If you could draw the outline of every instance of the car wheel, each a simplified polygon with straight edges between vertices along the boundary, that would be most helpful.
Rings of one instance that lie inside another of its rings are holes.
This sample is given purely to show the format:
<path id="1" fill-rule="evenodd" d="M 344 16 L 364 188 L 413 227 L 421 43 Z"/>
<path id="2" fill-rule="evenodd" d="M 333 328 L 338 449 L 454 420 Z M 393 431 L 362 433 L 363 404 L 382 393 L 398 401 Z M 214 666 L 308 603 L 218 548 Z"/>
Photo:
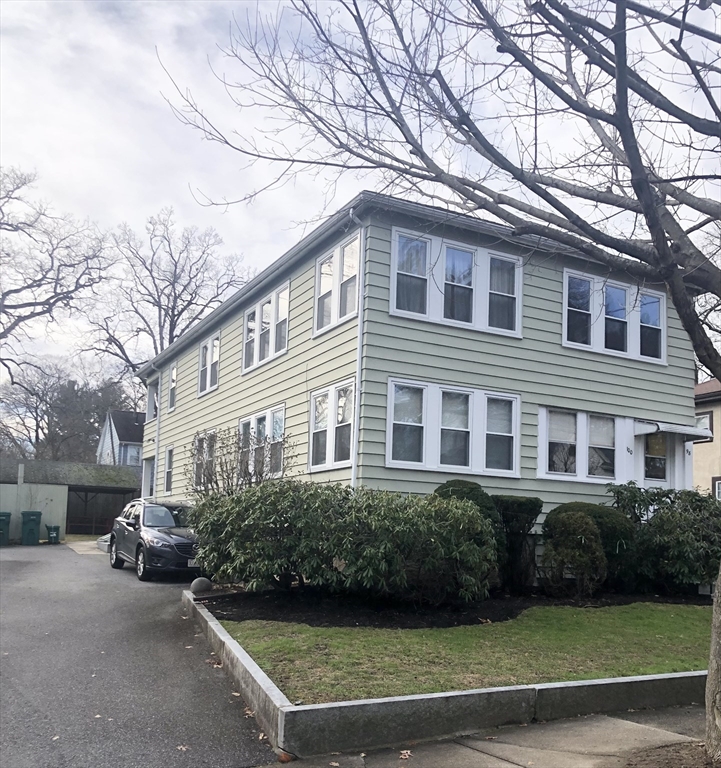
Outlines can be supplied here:
<path id="1" fill-rule="evenodd" d="M 115 569 L 119 569 L 123 568 L 125 563 L 123 559 L 118 556 L 116 540 L 113 538 L 110 543 L 109 554 L 110 564 L 111 568 Z"/>
<path id="2" fill-rule="evenodd" d="M 149 581 L 152 577 L 147 565 L 146 554 L 144 547 L 139 547 L 136 556 L 136 572 L 137 576 L 140 581 Z"/>

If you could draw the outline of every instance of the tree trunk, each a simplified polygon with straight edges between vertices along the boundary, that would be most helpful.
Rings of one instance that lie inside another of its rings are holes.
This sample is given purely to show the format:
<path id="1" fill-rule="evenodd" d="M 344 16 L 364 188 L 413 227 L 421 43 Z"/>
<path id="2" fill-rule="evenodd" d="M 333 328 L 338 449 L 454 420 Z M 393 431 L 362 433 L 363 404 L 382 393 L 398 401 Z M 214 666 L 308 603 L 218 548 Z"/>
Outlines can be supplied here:
<path id="1" fill-rule="evenodd" d="M 714 592 L 711 645 L 705 703 L 706 707 L 706 747 L 708 755 L 714 768 L 721 768 L 721 566 L 720 568 Z"/>

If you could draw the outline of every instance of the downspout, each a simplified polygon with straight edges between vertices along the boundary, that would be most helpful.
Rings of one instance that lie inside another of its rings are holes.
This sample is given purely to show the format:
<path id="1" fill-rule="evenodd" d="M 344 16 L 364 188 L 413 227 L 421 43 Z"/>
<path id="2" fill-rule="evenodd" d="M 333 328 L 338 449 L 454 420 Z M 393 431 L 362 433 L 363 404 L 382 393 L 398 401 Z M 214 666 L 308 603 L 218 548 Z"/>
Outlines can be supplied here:
<path id="1" fill-rule="evenodd" d="M 356 487 L 358 479 L 359 447 L 361 390 L 362 358 L 362 348 L 364 329 L 365 290 L 366 241 L 365 224 L 356 217 L 352 208 L 349 212 L 350 219 L 360 226 L 359 261 L 359 279 L 358 294 L 359 298 L 357 342 L 357 355 L 355 385 L 352 465 L 351 478 L 351 487 Z"/>
<path id="2" fill-rule="evenodd" d="M 157 409 L 155 431 L 155 459 L 154 466 L 153 489 L 154 491 L 153 498 L 157 497 L 158 485 L 157 487 L 159 459 L 159 440 L 161 409 L 162 381 L 162 371 L 153 364 L 151 362 L 151 368 L 158 372 L 158 379 L 157 400 L 158 404 Z"/>

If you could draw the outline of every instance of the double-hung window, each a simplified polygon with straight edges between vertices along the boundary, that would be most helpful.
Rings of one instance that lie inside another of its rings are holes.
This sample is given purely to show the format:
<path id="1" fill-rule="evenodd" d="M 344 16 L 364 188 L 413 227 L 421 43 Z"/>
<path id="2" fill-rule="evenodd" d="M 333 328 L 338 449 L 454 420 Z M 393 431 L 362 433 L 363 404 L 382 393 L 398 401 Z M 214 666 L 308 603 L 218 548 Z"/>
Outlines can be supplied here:
<path id="1" fill-rule="evenodd" d="M 204 394 L 217 388 L 218 384 L 218 377 L 220 338 L 219 333 L 202 342 L 200 346 L 199 357 L 199 368 L 198 391 L 199 396 Z"/>
<path id="2" fill-rule="evenodd" d="M 286 284 L 269 295 L 264 297 L 245 312 L 243 343 L 243 372 L 246 372 L 286 351 L 288 342 L 289 286 Z"/>
<path id="3" fill-rule="evenodd" d="M 590 276 L 566 270 L 565 275 L 564 297 L 563 346 L 643 360 L 665 362 L 665 322 L 666 306 L 664 294 L 608 280 L 602 277 Z"/>
<path id="4" fill-rule="evenodd" d="M 174 411 L 176 404 L 177 380 L 177 364 L 171 367 L 169 379 L 168 402 L 168 412 Z"/>
<path id="5" fill-rule="evenodd" d="M 516 395 L 495 393 L 449 385 L 391 379 L 389 383 L 388 397 L 387 466 L 511 476 L 518 476 L 518 447 L 520 398 Z"/>
<path id="6" fill-rule="evenodd" d="M 155 494 L 155 477 L 156 461 L 154 456 L 143 460 L 142 481 L 142 493 L 143 497 L 153 497 Z"/>
<path id="7" fill-rule="evenodd" d="M 281 476 L 283 469 L 283 451 L 285 427 L 285 410 L 283 405 L 279 405 L 250 417 L 240 418 L 239 423 L 239 459 L 241 476 L 248 476 L 258 479 L 271 476 L 276 477 Z"/>
<path id="8" fill-rule="evenodd" d="M 356 233 L 328 254 L 324 254 L 316 264 L 314 334 L 335 326 L 356 314 L 358 302 L 358 279 L 360 255 L 360 236 Z"/>
<path id="9" fill-rule="evenodd" d="M 164 490 L 168 494 L 172 493 L 173 470 L 174 452 L 174 448 L 171 446 L 166 448 L 165 455 Z"/>
<path id="10" fill-rule="evenodd" d="M 212 486 L 215 474 L 215 444 L 216 436 L 214 431 L 210 431 L 196 435 L 194 441 L 193 454 L 193 483 L 195 488 L 202 489 Z"/>
<path id="11" fill-rule="evenodd" d="M 597 482 L 608 482 L 616 477 L 617 419 L 610 416 L 542 407 L 539 411 L 539 453 L 538 476 L 548 478 Z"/>
<path id="12" fill-rule="evenodd" d="M 311 471 L 346 466 L 350 463 L 352 450 L 354 399 L 354 386 L 352 382 L 343 382 L 312 393 L 310 405 L 310 429 L 309 462 Z"/>
<path id="13" fill-rule="evenodd" d="M 146 423 L 154 419 L 158 416 L 159 406 L 159 380 L 155 379 L 154 381 L 148 383 L 147 388 L 147 400 Z"/>
<path id="14" fill-rule="evenodd" d="M 448 325 L 520 337 L 521 325 L 522 260 L 512 255 L 494 252 L 488 249 L 450 241 L 431 235 L 424 235 L 393 229 L 391 314 Z"/>
<path id="15" fill-rule="evenodd" d="M 645 435 L 644 470 L 644 475 L 646 480 L 665 481 L 668 479 L 667 467 L 668 463 L 668 437 L 666 433 L 660 432 Z"/>

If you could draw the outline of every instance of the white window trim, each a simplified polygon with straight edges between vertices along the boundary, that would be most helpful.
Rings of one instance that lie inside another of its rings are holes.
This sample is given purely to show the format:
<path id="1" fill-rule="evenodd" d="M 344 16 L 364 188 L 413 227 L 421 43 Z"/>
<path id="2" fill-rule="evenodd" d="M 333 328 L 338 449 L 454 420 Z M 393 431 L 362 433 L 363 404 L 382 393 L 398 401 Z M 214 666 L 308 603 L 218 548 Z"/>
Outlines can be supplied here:
<path id="1" fill-rule="evenodd" d="M 343 468 L 352 467 L 354 442 L 355 412 L 352 416 L 350 423 L 351 428 L 350 443 L 351 457 L 346 461 L 336 462 L 332 460 L 335 452 L 336 404 L 338 390 L 348 387 L 352 387 L 352 402 L 354 411 L 356 406 L 355 389 L 355 380 L 351 378 L 310 392 L 309 404 L 307 469 L 310 474 Z M 324 464 L 312 465 L 313 419 L 314 414 L 313 407 L 315 397 L 328 394 L 328 421 L 326 445 L 326 460 Z M 331 461 L 327 461 L 330 455 Z"/>
<path id="2" fill-rule="evenodd" d="M 440 472 L 452 474 L 468 474 L 499 477 L 520 478 L 521 418 L 521 396 L 513 393 L 484 390 L 448 384 L 440 384 L 392 377 L 388 379 L 386 417 L 386 452 L 385 467 Z M 424 439 L 422 453 L 423 459 L 421 463 L 392 460 L 393 414 L 393 389 L 397 385 L 424 389 L 423 414 Z M 441 402 L 443 391 L 470 394 L 469 407 L 470 445 L 469 455 L 470 467 L 440 464 Z M 513 470 L 486 469 L 486 418 L 487 402 L 489 398 L 513 401 Z"/>
<path id="3" fill-rule="evenodd" d="M 633 419 L 615 416 L 611 414 L 594 411 L 582 411 L 560 406 L 539 407 L 538 418 L 537 478 L 542 479 L 603 485 L 610 483 L 621 483 L 636 480 L 633 459 L 634 448 Z M 576 414 L 576 474 L 548 472 L 548 442 L 549 438 L 548 411 L 556 411 Z M 615 425 L 614 449 L 615 453 L 615 477 L 588 475 L 589 430 L 589 416 L 597 416 L 614 419 Z"/>
<path id="4" fill-rule="evenodd" d="M 177 403 L 177 372 L 178 366 L 176 362 L 170 368 L 168 378 L 168 407 L 167 412 L 172 413 L 176 409 Z M 175 403 L 172 407 L 170 406 L 171 398 L 171 392 L 175 389 Z M 175 377 L 175 387 L 173 387 L 173 380 Z"/>
<path id="5" fill-rule="evenodd" d="M 721 501 L 721 480 L 716 480 L 715 483 L 715 498 L 720 501 Z"/>
<path id="6" fill-rule="evenodd" d="M 153 422 L 157 419 L 160 409 L 160 376 L 151 382 L 148 382 L 147 389 L 146 419 L 145 424 L 149 424 Z M 154 399 L 151 395 L 151 390 L 155 389 L 155 395 L 157 398 L 157 406 L 154 415 L 151 415 L 151 409 Z"/>
<path id="7" fill-rule="evenodd" d="M 523 293 L 523 258 L 511 254 L 393 226 L 392 235 L 390 289 L 390 315 L 425 322 L 515 338 L 522 339 Z M 427 302 L 425 315 L 397 309 L 396 304 L 398 264 L 398 241 L 400 235 L 428 242 Z M 445 252 L 446 246 L 473 253 L 474 267 L 472 282 L 473 295 L 472 322 L 468 323 L 444 318 Z M 515 263 L 515 298 L 516 302 L 515 331 L 492 327 L 488 323 L 490 284 L 490 264 L 491 257 Z"/>
<path id="8" fill-rule="evenodd" d="M 667 366 L 667 296 L 661 292 L 566 268 L 564 269 L 562 319 L 562 347 L 627 359 L 631 359 Z M 591 299 L 590 304 L 591 326 L 591 345 L 585 345 L 567 340 L 568 288 L 569 277 L 575 277 L 591 282 Z M 605 309 L 603 288 L 607 285 L 624 289 L 627 293 L 627 352 L 605 349 Z M 640 355 L 640 294 L 652 296 L 660 299 L 661 339 L 661 359 Z"/>
<path id="9" fill-rule="evenodd" d="M 165 447 L 165 454 L 163 472 L 163 495 L 168 496 L 172 495 L 172 487 L 173 475 L 171 475 L 171 488 L 169 491 L 167 487 L 168 457 L 169 453 L 173 451 L 173 465 L 170 472 L 175 473 L 175 464 L 174 445 L 170 445 Z"/>
<path id="10" fill-rule="evenodd" d="M 286 420 L 286 408 L 285 401 L 262 411 L 253 414 L 249 416 L 245 416 L 238 419 L 238 439 L 240 447 L 241 431 L 241 427 L 243 423 L 250 422 L 251 426 L 251 435 L 255 435 L 257 431 L 257 418 L 266 417 L 266 437 L 271 436 L 270 443 L 279 441 L 272 441 L 272 414 L 280 409 L 283 413 L 283 435 L 286 434 L 285 424 Z M 268 477 L 275 478 L 281 478 L 283 473 L 281 466 L 281 472 L 276 474 L 269 474 Z M 254 456 L 253 449 L 251 449 L 252 458 L 254 461 Z"/>
<path id="11" fill-rule="evenodd" d="M 197 398 L 203 397 L 219 388 L 220 377 L 221 337 L 220 330 L 218 332 L 202 340 L 198 347 L 198 365 Z M 210 381 L 212 362 L 212 349 L 214 340 L 218 340 L 218 380 L 216 384 L 211 387 Z M 202 393 L 200 388 L 202 371 L 201 364 L 201 360 L 202 348 L 207 344 L 209 357 L 206 369 L 207 388 Z"/>
<path id="12" fill-rule="evenodd" d="M 312 339 L 320 336 L 358 316 L 360 272 L 363 262 L 363 255 L 360 250 L 361 245 L 360 230 L 355 230 L 352 235 L 346 238 L 331 251 L 324 252 L 316 261 L 315 265 L 314 286 L 314 302 Z M 341 257 L 343 248 L 352 243 L 357 238 L 359 242 L 358 272 L 356 276 L 356 293 L 355 310 L 341 318 L 339 313 L 341 294 L 340 288 L 342 283 L 341 264 Z M 318 304 L 320 284 L 320 267 L 331 255 L 333 260 L 333 282 L 331 292 L 331 320 L 329 324 L 321 329 L 317 328 L 318 318 Z"/>
<path id="13" fill-rule="evenodd" d="M 243 325 L 241 349 L 241 364 L 242 374 L 248 373 L 286 353 L 289 345 L 290 287 L 290 282 L 288 281 L 260 300 L 246 310 L 243 315 Z M 259 340 L 261 323 L 261 307 L 270 300 L 271 303 L 270 349 L 272 350 L 268 356 L 260 362 L 258 358 L 260 350 Z M 278 297 L 284 290 L 288 290 L 288 316 L 286 320 L 286 346 L 279 350 L 275 350 L 275 335 L 278 318 Z M 254 310 L 256 314 L 256 331 L 254 337 L 254 361 L 252 365 L 245 367 L 245 353 L 247 318 Z"/>

